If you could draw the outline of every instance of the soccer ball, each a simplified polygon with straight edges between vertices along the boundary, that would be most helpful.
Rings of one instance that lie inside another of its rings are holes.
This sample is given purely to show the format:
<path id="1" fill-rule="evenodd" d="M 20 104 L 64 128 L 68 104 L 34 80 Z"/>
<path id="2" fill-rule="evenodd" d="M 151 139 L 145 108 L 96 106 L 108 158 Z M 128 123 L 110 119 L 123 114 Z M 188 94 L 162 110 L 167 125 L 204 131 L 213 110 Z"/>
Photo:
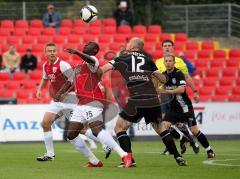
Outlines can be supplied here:
<path id="1" fill-rule="evenodd" d="M 80 14 L 81 19 L 85 22 L 88 23 L 96 21 L 98 17 L 98 10 L 96 9 L 97 8 L 91 5 L 86 5 L 88 6 L 85 6 L 81 9 Z"/>

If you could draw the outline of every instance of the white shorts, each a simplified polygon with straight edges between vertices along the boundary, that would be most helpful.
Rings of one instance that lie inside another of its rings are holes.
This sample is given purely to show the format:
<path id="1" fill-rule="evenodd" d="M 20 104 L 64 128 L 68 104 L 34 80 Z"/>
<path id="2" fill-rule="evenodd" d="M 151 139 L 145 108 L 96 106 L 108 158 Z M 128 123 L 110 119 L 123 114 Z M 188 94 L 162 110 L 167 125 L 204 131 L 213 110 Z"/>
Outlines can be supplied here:
<path id="1" fill-rule="evenodd" d="M 65 109 L 71 109 L 73 112 L 74 108 L 76 108 L 78 103 L 78 99 L 75 94 L 75 93 L 72 92 L 68 94 L 63 101 L 59 102 L 56 102 L 52 100 L 49 106 L 48 107 L 47 112 L 54 113 L 52 114 L 57 114 L 61 111 Z"/>
<path id="2" fill-rule="evenodd" d="M 99 121 L 103 121 L 102 113 L 103 109 L 103 104 L 101 102 L 97 101 L 93 101 L 89 103 L 84 105 L 78 105 L 74 110 L 72 115 L 70 119 L 70 122 L 76 122 L 81 123 L 83 124 L 91 121 L 92 122 L 97 120 Z"/>

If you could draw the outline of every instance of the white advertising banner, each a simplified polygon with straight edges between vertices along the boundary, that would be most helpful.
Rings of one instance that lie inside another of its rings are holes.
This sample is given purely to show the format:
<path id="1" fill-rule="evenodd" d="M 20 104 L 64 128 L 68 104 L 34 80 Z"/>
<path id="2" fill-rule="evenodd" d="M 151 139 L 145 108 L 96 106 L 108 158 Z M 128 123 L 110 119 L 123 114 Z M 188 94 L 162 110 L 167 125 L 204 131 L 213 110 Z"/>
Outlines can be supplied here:
<path id="1" fill-rule="evenodd" d="M 0 142 L 15 141 L 42 141 L 43 139 L 43 131 L 41 127 L 41 122 L 44 114 L 47 108 L 47 105 L 0 105 Z M 53 139 L 56 140 L 62 140 L 63 136 L 63 130 L 58 127 L 56 126 L 58 125 L 53 124 L 52 127 L 53 135 Z"/>
<path id="2" fill-rule="evenodd" d="M 196 119 L 200 129 L 202 130 L 202 132 L 208 135 L 217 135 L 240 134 L 240 103 L 197 103 L 199 104 L 194 104 L 194 107 Z M 135 133 L 136 136 L 156 135 L 150 124 L 146 126 L 144 120 L 143 120 L 139 123 L 134 125 Z"/>

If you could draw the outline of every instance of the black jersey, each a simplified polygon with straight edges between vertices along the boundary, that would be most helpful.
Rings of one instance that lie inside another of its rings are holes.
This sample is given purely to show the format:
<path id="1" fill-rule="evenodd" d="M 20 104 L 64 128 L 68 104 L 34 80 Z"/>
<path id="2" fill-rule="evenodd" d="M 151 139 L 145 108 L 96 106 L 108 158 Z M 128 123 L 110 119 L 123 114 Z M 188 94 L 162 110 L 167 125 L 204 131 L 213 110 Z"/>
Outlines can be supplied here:
<path id="1" fill-rule="evenodd" d="M 126 83 L 129 91 L 130 97 L 136 97 L 147 98 L 153 95 L 155 96 L 157 95 L 156 90 L 151 79 L 151 74 L 158 69 L 153 61 L 151 56 L 144 52 L 134 51 L 132 52 L 127 52 L 118 57 L 117 57 L 109 62 L 114 68 L 114 70 L 115 70 L 119 71 L 125 80 Z"/>
<path id="2" fill-rule="evenodd" d="M 174 94 L 170 100 L 169 104 L 171 110 L 182 113 L 186 113 L 191 111 L 193 110 L 192 103 L 187 94 L 185 89 L 185 92 L 181 94 Z M 168 78 L 168 80 L 166 84 L 164 85 L 166 89 L 174 89 L 180 86 L 185 86 L 186 84 L 185 78 L 184 75 L 179 69 L 175 68 L 174 68 L 173 72 L 169 73 L 168 74 L 166 70 L 164 73 Z"/>

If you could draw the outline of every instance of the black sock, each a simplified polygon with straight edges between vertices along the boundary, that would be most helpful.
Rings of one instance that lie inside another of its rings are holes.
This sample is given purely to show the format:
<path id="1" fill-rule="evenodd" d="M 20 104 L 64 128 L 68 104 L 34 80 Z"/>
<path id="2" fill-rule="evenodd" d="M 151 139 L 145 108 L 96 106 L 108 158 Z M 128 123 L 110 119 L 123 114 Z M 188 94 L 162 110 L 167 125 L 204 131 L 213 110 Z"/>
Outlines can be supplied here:
<path id="1" fill-rule="evenodd" d="M 188 139 L 190 143 L 193 142 L 194 142 L 194 140 L 190 134 L 186 126 L 185 125 L 181 128 L 178 128 Z"/>
<path id="2" fill-rule="evenodd" d="M 174 158 L 176 158 L 182 156 L 179 154 L 173 139 L 170 133 L 168 133 L 170 132 L 166 130 L 164 131 L 160 134 L 160 135 L 162 139 L 163 142 L 171 154 L 172 152 L 174 156 Z"/>
<path id="3" fill-rule="evenodd" d="M 132 153 L 131 146 L 131 142 L 129 137 L 126 132 L 127 131 L 123 131 L 118 133 L 117 134 L 117 138 L 119 142 L 120 146 L 124 151 L 128 153 Z"/>
<path id="4" fill-rule="evenodd" d="M 197 135 L 196 136 L 196 137 L 201 144 L 204 148 L 208 148 L 209 147 L 209 143 L 206 137 L 203 133 L 202 134 L 200 130 Z"/>
<path id="5" fill-rule="evenodd" d="M 173 138 L 178 139 L 180 139 L 180 135 L 173 127 L 171 131 L 170 129 L 170 134 L 171 134 Z"/>

